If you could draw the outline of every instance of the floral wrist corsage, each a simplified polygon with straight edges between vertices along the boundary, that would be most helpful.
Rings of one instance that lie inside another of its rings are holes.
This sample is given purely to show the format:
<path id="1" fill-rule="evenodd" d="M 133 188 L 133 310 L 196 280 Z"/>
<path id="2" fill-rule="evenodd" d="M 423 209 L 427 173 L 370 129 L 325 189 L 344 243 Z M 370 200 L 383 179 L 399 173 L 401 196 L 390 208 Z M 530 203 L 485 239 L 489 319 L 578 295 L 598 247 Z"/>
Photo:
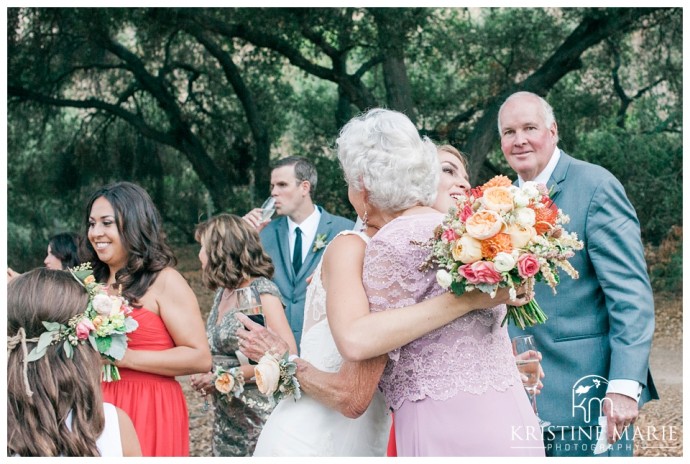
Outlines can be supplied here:
<path id="1" fill-rule="evenodd" d="M 239 399 L 244 390 L 244 377 L 241 368 L 235 367 L 228 370 L 216 365 L 214 372 L 214 385 L 216 390 L 220 393 L 221 397 L 228 397 L 231 395 Z"/>
<path id="2" fill-rule="evenodd" d="M 297 365 L 287 351 L 281 358 L 281 356 L 267 352 L 259 361 L 254 369 L 257 386 L 260 392 L 271 399 L 276 403 L 286 397 L 293 396 L 295 400 L 301 398 L 300 385 L 296 377 Z"/>

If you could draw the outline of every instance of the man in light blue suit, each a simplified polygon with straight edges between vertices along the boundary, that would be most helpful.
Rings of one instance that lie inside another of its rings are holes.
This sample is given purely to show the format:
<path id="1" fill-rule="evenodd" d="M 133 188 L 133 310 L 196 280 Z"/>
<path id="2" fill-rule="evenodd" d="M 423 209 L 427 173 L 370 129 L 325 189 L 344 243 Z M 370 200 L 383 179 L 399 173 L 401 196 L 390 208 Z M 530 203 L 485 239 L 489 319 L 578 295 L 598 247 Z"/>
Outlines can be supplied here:
<path id="1" fill-rule="evenodd" d="M 245 215 L 245 219 L 259 229 L 262 246 L 272 259 L 275 269 L 273 280 L 278 286 L 286 304 L 286 314 L 298 346 L 301 340 L 307 284 L 307 279 L 314 271 L 322 256 L 325 247 L 340 231 L 352 229 L 355 223 L 348 219 L 330 214 L 321 207 L 314 205 L 312 199 L 317 183 L 317 173 L 313 164 L 304 158 L 294 156 L 279 160 L 272 170 L 271 177 L 271 195 L 275 200 L 276 211 L 281 217 L 266 224 L 261 223 L 260 210 L 254 210 Z"/>
<path id="2" fill-rule="evenodd" d="M 538 399 L 539 416 L 552 424 L 543 431 L 547 456 L 592 456 L 602 428 L 597 427 L 601 416 L 606 416 L 608 443 L 621 436 L 603 455 L 632 457 L 634 424 L 640 406 L 651 399 L 658 399 L 649 369 L 649 356 L 654 329 L 654 304 L 641 242 L 639 222 L 620 182 L 604 168 L 572 158 L 557 147 L 558 131 L 552 108 L 543 98 L 529 92 L 519 92 L 508 97 L 499 110 L 498 124 L 502 150 L 510 166 L 518 175 L 518 184 L 531 181 L 547 184 L 556 205 L 572 219 L 564 228 L 576 233 L 585 245 L 570 261 L 579 273 L 578 281 L 563 275 L 555 295 L 545 284 L 536 284 L 535 298 L 549 318 L 545 324 L 521 330 L 511 326 L 510 335 L 532 334 L 543 356 L 544 386 Z"/>

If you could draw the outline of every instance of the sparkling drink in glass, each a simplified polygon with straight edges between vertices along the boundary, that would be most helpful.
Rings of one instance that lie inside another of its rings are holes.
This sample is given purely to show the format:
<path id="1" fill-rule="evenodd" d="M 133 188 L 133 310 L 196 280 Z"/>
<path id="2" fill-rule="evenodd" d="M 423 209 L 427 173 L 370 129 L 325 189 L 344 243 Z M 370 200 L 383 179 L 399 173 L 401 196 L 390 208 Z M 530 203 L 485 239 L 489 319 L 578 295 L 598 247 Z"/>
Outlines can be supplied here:
<path id="1" fill-rule="evenodd" d="M 261 207 L 262 212 L 261 221 L 262 223 L 266 221 L 271 219 L 275 212 L 275 199 L 272 197 L 268 197 L 264 202 Z"/>
<path id="2" fill-rule="evenodd" d="M 550 425 L 550 422 L 541 419 L 538 414 L 536 399 L 536 392 L 539 381 L 540 364 L 538 352 L 536 348 L 536 344 L 532 335 L 516 336 L 512 340 L 513 353 L 516 359 L 517 366 L 520 373 L 526 380 L 523 381 L 523 385 L 529 397 L 533 409 L 541 427 L 546 427 Z"/>

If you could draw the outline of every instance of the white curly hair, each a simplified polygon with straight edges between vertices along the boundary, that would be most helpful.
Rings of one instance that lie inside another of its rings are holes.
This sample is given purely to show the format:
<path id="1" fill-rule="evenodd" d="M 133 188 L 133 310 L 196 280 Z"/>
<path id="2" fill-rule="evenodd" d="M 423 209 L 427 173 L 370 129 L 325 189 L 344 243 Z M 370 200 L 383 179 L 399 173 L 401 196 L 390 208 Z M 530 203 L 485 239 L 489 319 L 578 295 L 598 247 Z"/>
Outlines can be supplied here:
<path id="1" fill-rule="evenodd" d="M 336 142 L 337 154 L 349 186 L 358 191 L 367 190 L 369 203 L 380 210 L 388 212 L 400 212 L 416 205 L 431 206 L 435 200 L 441 170 L 435 144 L 426 137 L 420 137 L 416 128 L 409 118 L 400 112 L 379 108 L 375 108 L 350 120 L 341 130 Z"/>

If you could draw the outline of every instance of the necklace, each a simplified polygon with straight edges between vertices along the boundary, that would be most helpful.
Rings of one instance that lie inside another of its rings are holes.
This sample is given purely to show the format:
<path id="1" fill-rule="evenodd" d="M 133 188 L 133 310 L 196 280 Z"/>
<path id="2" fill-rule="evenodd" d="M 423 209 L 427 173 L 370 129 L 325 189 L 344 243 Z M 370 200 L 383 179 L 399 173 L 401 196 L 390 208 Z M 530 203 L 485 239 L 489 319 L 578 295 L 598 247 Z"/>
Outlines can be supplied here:
<path id="1" fill-rule="evenodd" d="M 228 291 L 228 290 L 226 287 L 222 295 L 222 299 L 230 299 L 234 294 L 236 290 L 236 289 L 231 290 L 233 291 Z"/>

